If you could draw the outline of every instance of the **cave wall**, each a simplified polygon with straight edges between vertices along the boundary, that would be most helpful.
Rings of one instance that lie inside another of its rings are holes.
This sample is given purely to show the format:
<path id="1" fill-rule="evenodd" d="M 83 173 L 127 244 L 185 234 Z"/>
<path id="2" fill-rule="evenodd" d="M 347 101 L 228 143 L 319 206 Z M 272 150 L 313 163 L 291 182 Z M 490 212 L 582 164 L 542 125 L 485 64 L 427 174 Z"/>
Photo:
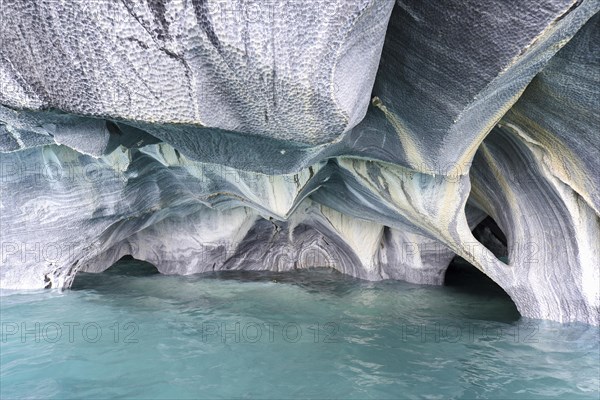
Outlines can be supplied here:
<path id="1" fill-rule="evenodd" d="M 65 2 L 8 0 L 0 5 L 0 218 L 1 248 L 0 287 L 9 289 L 69 287 L 78 271 L 101 272 L 125 254 L 151 262 L 164 274 L 187 274 L 226 269 L 278 270 L 327 266 L 366 280 L 400 279 L 416 283 L 441 284 L 449 261 L 458 254 L 496 281 L 511 297 L 524 317 L 598 323 L 600 302 L 600 173 L 599 158 L 600 60 L 599 1 L 359 1 L 271 2 L 217 1 L 123 1 Z M 471 231 L 488 216 L 495 220 L 506 237 L 508 258 L 500 261 Z"/>

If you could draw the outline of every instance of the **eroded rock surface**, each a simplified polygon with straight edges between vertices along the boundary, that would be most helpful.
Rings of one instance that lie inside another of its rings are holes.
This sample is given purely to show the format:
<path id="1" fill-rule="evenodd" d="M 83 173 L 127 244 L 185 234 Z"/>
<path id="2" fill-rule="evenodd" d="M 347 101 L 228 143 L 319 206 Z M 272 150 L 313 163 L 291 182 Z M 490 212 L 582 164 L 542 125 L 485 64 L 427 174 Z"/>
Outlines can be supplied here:
<path id="1" fill-rule="evenodd" d="M 0 44 L 1 270 L 1 288 L 69 287 L 78 271 L 101 272 L 125 254 L 151 262 L 164 274 L 191 274 L 221 269 L 284 270 L 327 266 L 366 280 L 399 279 L 417 283 L 442 284 L 447 265 L 458 254 L 495 280 L 512 297 L 523 316 L 598 324 L 600 309 L 600 119 L 600 4 L 594 0 L 498 1 L 369 1 L 259 2 L 202 0 L 69 2 L 8 0 L 1 3 Z M 471 231 L 489 216 L 502 232 L 477 232 L 478 240 Z"/>

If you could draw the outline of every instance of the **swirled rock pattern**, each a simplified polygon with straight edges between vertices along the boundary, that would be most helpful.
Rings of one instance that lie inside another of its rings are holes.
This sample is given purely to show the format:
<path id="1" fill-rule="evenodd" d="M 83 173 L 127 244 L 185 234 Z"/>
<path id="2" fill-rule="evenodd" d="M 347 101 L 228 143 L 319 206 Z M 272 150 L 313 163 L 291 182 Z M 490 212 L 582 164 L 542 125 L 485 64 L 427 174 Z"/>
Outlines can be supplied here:
<path id="1" fill-rule="evenodd" d="M 41 1 L 7 0 L 0 2 L 0 178 L 1 288 L 68 288 L 78 271 L 102 272 L 125 254 L 154 263 L 162 274 L 191 274 L 221 269 L 282 270 L 328 266 L 365 280 L 400 279 L 416 283 L 441 284 L 452 257 L 461 256 L 493 279 L 512 297 L 523 316 L 598 324 L 600 309 L 600 16 L 598 0 L 471 1 L 359 0 L 259 2 L 206 0 Z M 474 229 L 491 217 L 498 226 Z"/>

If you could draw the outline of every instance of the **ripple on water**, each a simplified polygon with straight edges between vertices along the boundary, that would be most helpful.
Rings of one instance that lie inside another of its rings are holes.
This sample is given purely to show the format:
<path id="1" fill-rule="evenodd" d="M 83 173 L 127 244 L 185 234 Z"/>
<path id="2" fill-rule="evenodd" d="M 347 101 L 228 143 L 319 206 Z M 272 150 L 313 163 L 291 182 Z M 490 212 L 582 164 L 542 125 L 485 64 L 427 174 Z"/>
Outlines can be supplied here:
<path id="1" fill-rule="evenodd" d="M 599 335 L 597 327 L 576 324 L 562 325 L 556 323 L 515 318 L 514 305 L 504 295 L 468 292 L 458 288 L 419 286 L 398 282 L 365 282 L 327 270 L 296 271 L 287 273 L 225 272 L 186 277 L 164 276 L 131 260 L 100 274 L 80 274 L 71 291 L 1 292 L 1 316 L 3 331 L 1 352 L 0 389 L 1 398 L 334 398 L 570 398 L 597 399 L 599 395 Z M 41 325 L 41 334 L 9 334 L 11 329 L 24 323 L 30 331 L 36 322 Z M 93 342 L 93 326 L 85 339 L 81 330 L 88 323 L 101 328 L 102 336 Z M 63 327 L 62 337 L 50 343 L 45 335 L 51 335 L 55 323 Z M 66 327 L 67 323 L 77 323 L 72 342 Z"/>

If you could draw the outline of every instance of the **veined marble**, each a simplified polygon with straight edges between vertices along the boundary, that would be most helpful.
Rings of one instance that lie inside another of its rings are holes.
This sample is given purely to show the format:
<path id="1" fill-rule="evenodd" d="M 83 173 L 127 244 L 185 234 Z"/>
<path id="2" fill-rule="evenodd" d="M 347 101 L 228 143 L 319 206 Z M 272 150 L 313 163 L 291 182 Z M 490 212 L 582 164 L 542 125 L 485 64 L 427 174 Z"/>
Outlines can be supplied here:
<path id="1" fill-rule="evenodd" d="M 596 0 L 474 1 L 359 0 L 258 2 L 206 0 L 42 1 L 6 0 L 0 3 L 0 287 L 13 289 L 68 288 L 79 271 L 102 272 L 125 254 L 153 263 L 163 274 L 191 274 L 224 269 L 285 270 L 326 266 L 366 280 L 400 279 L 415 283 L 441 284 L 452 257 L 461 256 L 498 283 L 511 297 L 524 317 L 600 323 L 600 3 Z M 499 228 L 474 229 L 489 216 Z"/>

